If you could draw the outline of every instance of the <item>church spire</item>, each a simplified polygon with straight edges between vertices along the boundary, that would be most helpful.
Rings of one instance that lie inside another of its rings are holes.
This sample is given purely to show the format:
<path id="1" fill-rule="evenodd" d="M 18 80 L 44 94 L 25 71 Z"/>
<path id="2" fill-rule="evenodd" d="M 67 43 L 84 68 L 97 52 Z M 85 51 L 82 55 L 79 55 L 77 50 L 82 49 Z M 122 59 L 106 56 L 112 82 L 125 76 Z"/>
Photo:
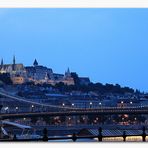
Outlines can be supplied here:
<path id="1" fill-rule="evenodd" d="M 66 72 L 65 73 L 66 78 L 67 77 L 71 77 L 71 75 L 69 67 L 68 68 Z"/>
<path id="2" fill-rule="evenodd" d="M 13 63 L 15 66 L 15 54 L 13 57 Z"/>
<path id="3" fill-rule="evenodd" d="M 14 54 L 13 59 L 12 70 L 15 71 L 15 65 L 16 59 L 15 61 L 15 56 Z"/>
<path id="4" fill-rule="evenodd" d="M 1 60 L 1 68 L 3 68 L 3 57 Z"/>
<path id="5" fill-rule="evenodd" d="M 68 68 L 67 73 L 70 74 L 70 70 L 68 66 Z"/>
<path id="6" fill-rule="evenodd" d="M 34 66 L 38 66 L 38 63 L 36 59 L 35 60 L 33 64 Z"/>
<path id="7" fill-rule="evenodd" d="M 1 60 L 1 66 L 3 66 L 3 57 Z"/>

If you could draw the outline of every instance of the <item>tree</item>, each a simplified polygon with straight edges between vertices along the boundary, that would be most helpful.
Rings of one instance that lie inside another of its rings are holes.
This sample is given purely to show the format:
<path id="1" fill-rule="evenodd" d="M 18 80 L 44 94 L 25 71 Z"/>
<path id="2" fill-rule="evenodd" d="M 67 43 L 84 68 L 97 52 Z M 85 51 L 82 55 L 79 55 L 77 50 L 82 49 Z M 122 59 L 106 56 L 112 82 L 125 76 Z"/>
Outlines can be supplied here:
<path id="1" fill-rule="evenodd" d="M 59 82 L 61 83 L 57 83 L 55 86 L 55 89 L 56 87 L 59 91 L 63 92 L 65 85 L 63 82 Z"/>
<path id="2" fill-rule="evenodd" d="M 29 82 L 24 83 L 29 86 L 31 86 L 35 85 L 33 81 Z"/>
<path id="3" fill-rule="evenodd" d="M 6 84 L 8 85 L 12 85 L 12 81 L 10 77 L 10 74 L 8 73 L 3 73 L 1 74 L 0 75 L 0 81 L 1 81 Z"/>

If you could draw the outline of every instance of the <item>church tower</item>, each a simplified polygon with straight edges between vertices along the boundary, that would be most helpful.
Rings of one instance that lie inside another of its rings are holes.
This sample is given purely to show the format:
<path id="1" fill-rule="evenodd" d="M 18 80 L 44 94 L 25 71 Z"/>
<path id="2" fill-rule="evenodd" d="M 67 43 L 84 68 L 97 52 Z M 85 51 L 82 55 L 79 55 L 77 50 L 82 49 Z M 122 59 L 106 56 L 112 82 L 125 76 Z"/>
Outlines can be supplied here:
<path id="1" fill-rule="evenodd" d="M 3 66 L 3 59 L 2 57 L 0 69 L 1 68 L 2 70 Z"/>
<path id="2" fill-rule="evenodd" d="M 38 66 L 38 63 L 36 59 L 35 60 L 33 64 L 34 66 Z"/>
<path id="3" fill-rule="evenodd" d="M 13 59 L 12 70 L 15 71 L 15 62 L 16 64 L 15 56 L 13 56 Z"/>
<path id="4" fill-rule="evenodd" d="M 15 66 L 15 56 L 13 56 L 13 63 Z"/>
<path id="5" fill-rule="evenodd" d="M 67 72 L 65 72 L 65 77 L 69 78 L 70 77 L 71 77 L 70 69 L 68 68 Z"/>

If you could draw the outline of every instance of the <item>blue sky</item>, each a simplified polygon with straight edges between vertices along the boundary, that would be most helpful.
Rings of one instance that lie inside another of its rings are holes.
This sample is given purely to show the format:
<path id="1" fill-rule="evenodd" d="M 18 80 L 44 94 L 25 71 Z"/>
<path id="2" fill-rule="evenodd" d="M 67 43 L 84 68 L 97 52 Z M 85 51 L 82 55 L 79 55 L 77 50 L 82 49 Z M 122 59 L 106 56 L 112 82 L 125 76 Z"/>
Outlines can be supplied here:
<path id="1" fill-rule="evenodd" d="M 148 91 L 147 79 L 148 75 L 148 9 L 100 9 L 102 8 L 94 9 L 55 9 L 51 8 L 47 9 L 4 9 L 0 8 L 0 58 L 4 57 L 4 63 L 12 63 L 12 55 L 16 54 L 16 61 L 25 65 L 32 65 L 34 59 L 37 58 L 39 64 L 48 66 L 52 68 L 54 72 L 63 73 L 69 66 L 71 71 L 76 71 L 81 76 L 89 76 L 92 81 L 95 82 L 119 84 L 123 86 L 127 86 L 140 89 L 142 91 Z"/>

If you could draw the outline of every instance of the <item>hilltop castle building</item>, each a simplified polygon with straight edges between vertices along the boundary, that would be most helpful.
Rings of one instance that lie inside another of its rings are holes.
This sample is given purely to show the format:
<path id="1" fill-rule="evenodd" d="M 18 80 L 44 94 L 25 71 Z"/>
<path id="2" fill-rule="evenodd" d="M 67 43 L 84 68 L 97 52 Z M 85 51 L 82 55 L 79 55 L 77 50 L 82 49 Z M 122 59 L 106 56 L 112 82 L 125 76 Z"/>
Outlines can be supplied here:
<path id="1" fill-rule="evenodd" d="M 33 66 L 29 66 L 25 67 L 22 63 L 16 64 L 16 60 L 14 55 L 13 58 L 12 64 L 4 64 L 3 58 L 1 61 L 0 68 L 0 73 L 9 73 L 13 84 L 22 84 L 28 82 L 33 82 L 36 84 L 42 84 L 44 83 L 54 85 L 58 83 L 62 82 L 67 85 L 73 85 L 75 84 L 69 68 L 68 69 L 65 73 L 66 74 L 61 74 L 53 73 L 53 70 L 50 68 L 44 67 L 46 66 L 39 65 L 36 59 L 35 60 L 33 63 Z M 84 85 L 88 85 L 90 82 L 89 78 L 87 77 L 80 77 L 80 84 Z"/>
<path id="2" fill-rule="evenodd" d="M 26 75 L 26 71 L 24 65 L 22 63 L 18 64 L 16 64 L 15 56 L 14 55 L 12 64 L 4 64 L 3 58 L 1 61 L 0 69 L 0 73 L 9 73 L 12 80 L 13 84 L 21 84 L 25 82 L 27 78 Z"/>
<path id="3" fill-rule="evenodd" d="M 37 60 L 35 58 L 34 64 L 33 62 L 33 66 L 26 67 L 26 71 L 27 75 L 29 81 L 32 81 L 36 83 L 37 84 L 47 83 L 48 84 L 54 85 L 60 82 L 64 82 L 62 83 L 69 85 L 74 85 L 74 81 L 72 77 L 71 76 L 70 70 L 68 68 L 68 71 L 64 74 L 66 75 L 53 73 L 52 69 L 50 68 L 48 68 L 38 64 Z"/>
<path id="4" fill-rule="evenodd" d="M 69 68 L 68 69 L 65 73 L 65 75 L 61 74 L 59 74 L 53 73 L 52 69 L 38 64 L 37 60 L 34 61 L 33 66 L 29 66 L 25 67 L 22 63 L 20 64 L 16 64 L 16 60 L 14 55 L 12 64 L 4 64 L 3 58 L 1 61 L 0 69 L 0 73 L 9 73 L 13 84 L 22 84 L 26 82 L 34 82 L 36 84 L 41 84 L 45 83 L 49 84 L 54 85 L 58 83 L 63 82 L 65 84 L 70 85 L 74 85 L 74 80 L 71 76 L 71 74 Z"/>

